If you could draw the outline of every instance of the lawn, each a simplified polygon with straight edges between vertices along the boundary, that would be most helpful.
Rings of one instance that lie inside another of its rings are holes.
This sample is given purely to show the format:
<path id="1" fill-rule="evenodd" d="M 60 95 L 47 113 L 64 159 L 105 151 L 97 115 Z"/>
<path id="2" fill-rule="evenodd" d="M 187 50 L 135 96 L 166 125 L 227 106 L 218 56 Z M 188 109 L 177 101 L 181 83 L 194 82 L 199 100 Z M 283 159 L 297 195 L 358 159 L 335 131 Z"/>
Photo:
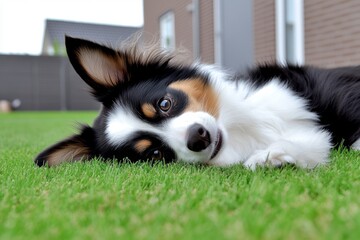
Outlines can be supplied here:
<path id="1" fill-rule="evenodd" d="M 240 166 L 226 168 L 208 167 L 180 164 L 113 164 L 96 161 L 85 163 L 66 164 L 55 168 L 38 168 L 33 163 L 34 156 L 45 147 L 72 133 L 78 122 L 91 123 L 96 113 L 92 112 L 47 112 L 39 113 L 26 112 L 22 113 L 0 114 L 0 239 L 198 239 L 359 239 L 360 233 L 360 152 L 344 150 L 333 152 L 331 164 L 311 171 L 288 167 L 281 169 L 259 169 L 254 172 L 249 171 Z"/>

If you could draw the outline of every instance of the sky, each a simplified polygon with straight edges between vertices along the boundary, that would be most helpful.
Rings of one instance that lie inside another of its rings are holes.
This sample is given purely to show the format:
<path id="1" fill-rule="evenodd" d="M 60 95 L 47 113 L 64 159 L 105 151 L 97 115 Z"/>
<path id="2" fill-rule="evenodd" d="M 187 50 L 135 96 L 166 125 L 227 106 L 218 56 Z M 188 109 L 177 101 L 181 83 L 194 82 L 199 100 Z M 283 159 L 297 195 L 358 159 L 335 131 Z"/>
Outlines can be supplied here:
<path id="1" fill-rule="evenodd" d="M 0 0 L 0 54 L 18 54 L 39 55 L 42 49 L 43 37 L 46 19 L 74 21 L 81 22 L 128 26 L 138 27 L 143 25 L 143 0 Z"/>

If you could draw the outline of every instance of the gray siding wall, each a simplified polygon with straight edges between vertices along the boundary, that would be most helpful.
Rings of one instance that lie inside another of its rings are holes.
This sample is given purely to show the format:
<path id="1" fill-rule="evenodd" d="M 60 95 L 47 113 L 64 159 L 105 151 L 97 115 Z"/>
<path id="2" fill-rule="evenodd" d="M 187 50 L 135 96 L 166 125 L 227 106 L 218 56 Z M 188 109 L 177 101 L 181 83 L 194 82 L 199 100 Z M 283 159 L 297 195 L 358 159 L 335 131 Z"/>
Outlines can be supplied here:
<path id="1" fill-rule="evenodd" d="M 63 57 L 39 56 L 0 55 L 0 98 L 11 101 L 15 99 L 20 99 L 21 103 L 20 110 L 97 110 L 100 106 L 91 96 L 88 92 L 89 88 L 80 78 L 73 69 L 67 58 Z"/>
<path id="2" fill-rule="evenodd" d="M 254 61 L 253 40 L 253 4 L 252 0 L 245 0 L 241 1 L 235 0 L 228 0 L 224 1 L 220 1 L 221 21 L 222 43 L 222 65 L 225 67 L 235 71 L 242 71 L 251 66 Z"/>

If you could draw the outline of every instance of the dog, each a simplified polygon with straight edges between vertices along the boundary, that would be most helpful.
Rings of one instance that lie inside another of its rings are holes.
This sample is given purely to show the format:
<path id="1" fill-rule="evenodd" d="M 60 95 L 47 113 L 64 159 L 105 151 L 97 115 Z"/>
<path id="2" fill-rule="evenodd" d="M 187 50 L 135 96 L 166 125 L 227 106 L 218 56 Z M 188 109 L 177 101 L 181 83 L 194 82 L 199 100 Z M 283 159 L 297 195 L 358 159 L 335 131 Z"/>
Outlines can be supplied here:
<path id="1" fill-rule="evenodd" d="M 140 161 L 157 161 L 170 162 L 179 161 L 219 166 L 229 166 L 235 164 L 242 164 L 251 170 L 261 166 L 276 167 L 291 164 L 303 168 L 313 168 L 328 162 L 331 148 L 339 146 L 360 150 L 360 67 L 348 67 L 329 69 L 324 69 L 308 66 L 274 65 L 270 64 L 260 65 L 248 71 L 236 79 L 216 66 L 197 63 L 187 64 L 177 63 L 172 55 L 160 49 L 144 50 L 134 47 L 119 50 L 87 40 L 66 36 L 66 49 L 71 64 L 83 80 L 90 86 L 92 94 L 102 105 L 99 115 L 91 126 L 82 126 L 79 133 L 59 142 L 40 153 L 34 160 L 38 166 L 55 166 L 65 162 L 71 162 L 96 158 L 135 162 Z"/>

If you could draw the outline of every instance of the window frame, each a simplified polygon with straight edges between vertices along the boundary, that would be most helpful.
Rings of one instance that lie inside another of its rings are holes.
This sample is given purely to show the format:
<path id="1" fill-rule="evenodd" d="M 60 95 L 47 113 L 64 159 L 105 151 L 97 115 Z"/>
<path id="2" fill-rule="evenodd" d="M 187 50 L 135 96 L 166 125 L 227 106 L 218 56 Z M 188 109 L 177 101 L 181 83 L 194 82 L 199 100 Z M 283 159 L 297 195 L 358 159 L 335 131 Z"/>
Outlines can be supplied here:
<path id="1" fill-rule="evenodd" d="M 293 61 L 289 61 L 286 50 L 287 44 L 287 36 L 286 27 L 287 21 L 286 0 L 276 0 L 275 3 L 276 25 L 276 59 L 277 63 L 282 64 L 293 63 L 291 64 L 304 65 L 305 63 L 304 40 L 304 4 L 303 0 L 293 0 L 293 28 L 293 33 L 294 57 Z"/>
<path id="2" fill-rule="evenodd" d="M 159 17 L 159 25 L 160 43 L 161 47 L 170 51 L 174 50 L 176 45 L 175 32 L 175 15 L 173 11 L 167 11 Z"/>

